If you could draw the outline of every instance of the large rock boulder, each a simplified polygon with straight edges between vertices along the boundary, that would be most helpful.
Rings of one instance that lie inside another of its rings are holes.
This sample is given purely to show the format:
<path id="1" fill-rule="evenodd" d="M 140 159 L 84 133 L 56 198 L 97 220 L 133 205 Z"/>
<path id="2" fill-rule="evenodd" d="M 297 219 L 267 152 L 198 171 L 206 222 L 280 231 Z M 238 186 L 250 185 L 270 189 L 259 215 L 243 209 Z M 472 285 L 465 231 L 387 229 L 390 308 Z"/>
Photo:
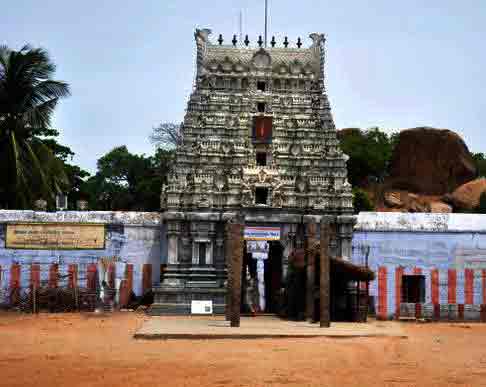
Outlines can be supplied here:
<path id="1" fill-rule="evenodd" d="M 432 195 L 442 195 L 452 191 L 459 186 L 476 178 L 476 169 L 472 157 L 466 145 L 460 136 L 454 132 L 446 129 L 437 129 L 425 127 L 402 130 L 399 135 L 399 140 L 392 157 L 390 176 L 387 182 L 395 189 L 401 189 L 417 193 Z"/>
<path id="2" fill-rule="evenodd" d="M 452 206 L 440 200 L 439 196 L 420 195 L 401 190 L 390 190 L 383 193 L 383 208 L 378 208 L 378 210 L 396 212 L 421 212 L 444 213 L 448 213 L 452 212 Z"/>
<path id="3" fill-rule="evenodd" d="M 450 201 L 454 206 L 458 210 L 469 210 L 473 209 L 478 206 L 481 193 L 486 191 L 486 178 L 481 178 L 469 182 L 458 187 L 451 195 L 447 195 L 446 200 Z"/>

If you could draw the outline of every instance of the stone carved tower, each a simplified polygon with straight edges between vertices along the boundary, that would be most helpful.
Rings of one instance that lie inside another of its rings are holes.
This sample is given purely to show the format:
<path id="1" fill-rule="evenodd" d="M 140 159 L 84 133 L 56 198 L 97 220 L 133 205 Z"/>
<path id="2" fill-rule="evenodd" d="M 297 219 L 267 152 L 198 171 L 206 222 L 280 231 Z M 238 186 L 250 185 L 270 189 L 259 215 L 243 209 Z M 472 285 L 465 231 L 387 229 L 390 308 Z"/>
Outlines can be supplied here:
<path id="1" fill-rule="evenodd" d="M 271 47 L 253 47 L 238 45 L 234 37 L 232 44 L 224 45 L 221 35 L 216 43 L 209 42 L 210 29 L 198 29 L 195 33 L 197 50 L 195 87 L 190 97 L 182 129 L 182 142 L 176 151 L 176 160 L 166 186 L 162 187 L 161 202 L 167 234 L 167 270 L 160 287 L 155 288 L 155 313 L 186 313 L 192 300 L 213 300 L 215 311 L 224 309 L 225 278 L 224 223 L 236 213 L 243 213 L 247 224 L 280 226 L 284 251 L 283 264 L 297 232 L 298 225 L 324 215 L 334 217 L 337 231 L 333 245 L 335 255 L 350 256 L 352 221 L 352 189 L 347 181 L 346 156 L 340 151 L 325 85 L 325 35 L 315 33 L 310 35 L 311 45 L 307 48 L 301 48 L 300 38 L 297 48 L 278 47 L 272 42 Z"/>

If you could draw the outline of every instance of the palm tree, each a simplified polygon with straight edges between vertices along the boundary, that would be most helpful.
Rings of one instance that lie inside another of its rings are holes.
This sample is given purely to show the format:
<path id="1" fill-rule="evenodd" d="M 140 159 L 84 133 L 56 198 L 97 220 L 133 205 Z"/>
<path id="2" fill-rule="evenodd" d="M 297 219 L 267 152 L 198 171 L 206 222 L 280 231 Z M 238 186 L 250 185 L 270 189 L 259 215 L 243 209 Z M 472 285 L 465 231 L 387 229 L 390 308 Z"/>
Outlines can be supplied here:
<path id="1" fill-rule="evenodd" d="M 56 69 L 47 52 L 41 48 L 33 48 L 27 45 L 18 51 L 12 50 L 6 46 L 0 46 L 0 208 L 24 208 L 32 205 L 33 201 L 41 197 L 52 200 L 54 196 L 67 183 L 62 162 L 47 144 L 46 137 L 58 136 L 58 132 L 51 128 L 51 121 L 54 110 L 60 98 L 70 95 L 68 83 L 51 79 Z"/>

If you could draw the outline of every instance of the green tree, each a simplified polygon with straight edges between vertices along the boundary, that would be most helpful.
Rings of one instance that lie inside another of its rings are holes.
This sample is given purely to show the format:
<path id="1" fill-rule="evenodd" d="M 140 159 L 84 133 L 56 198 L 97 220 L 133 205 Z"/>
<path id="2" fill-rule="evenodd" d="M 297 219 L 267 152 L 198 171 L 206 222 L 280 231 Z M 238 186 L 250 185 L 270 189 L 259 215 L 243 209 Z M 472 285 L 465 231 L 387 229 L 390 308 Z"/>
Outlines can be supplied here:
<path id="1" fill-rule="evenodd" d="M 477 206 L 474 211 L 474 213 L 485 214 L 486 214 L 486 191 L 483 191 L 480 196 L 478 205 Z"/>
<path id="2" fill-rule="evenodd" d="M 363 211 L 374 211 L 374 206 L 367 193 L 363 190 L 359 188 L 355 188 L 354 190 L 353 188 L 353 203 L 354 211 L 357 215 L 358 214 Z"/>
<path id="3" fill-rule="evenodd" d="M 394 148 L 397 141 L 398 135 L 396 134 L 389 135 L 376 127 L 363 131 L 359 129 L 344 129 L 338 132 L 341 148 L 350 158 L 347 163 L 349 181 L 354 186 L 358 186 L 362 187 L 366 186 L 371 182 L 382 182 L 389 172 L 390 163 Z"/>
<path id="4" fill-rule="evenodd" d="M 0 46 L 0 207 L 9 208 L 25 208 L 31 206 L 33 201 L 41 197 L 52 201 L 56 193 L 62 191 L 68 184 L 63 162 L 55 153 L 62 150 L 52 148 L 57 142 L 51 140 L 60 133 L 51 127 L 52 114 L 60 99 L 70 94 L 68 83 L 54 80 L 55 66 L 45 49 L 25 46 L 18 51 L 12 50 L 6 46 Z"/>
<path id="5" fill-rule="evenodd" d="M 472 153 L 471 155 L 475 164 L 475 165 L 477 172 L 478 177 L 486 177 L 486 155 L 483 153 Z"/>
<path id="6" fill-rule="evenodd" d="M 160 195 L 162 184 L 166 182 L 168 170 L 171 163 L 173 151 L 162 149 L 158 149 L 155 156 L 136 155 L 129 152 L 126 146 L 121 146 L 115 148 L 100 158 L 97 163 L 97 173 L 86 181 L 81 187 L 81 191 L 89 196 L 90 209 L 105 210 L 126 210 L 155 211 L 160 209 Z"/>

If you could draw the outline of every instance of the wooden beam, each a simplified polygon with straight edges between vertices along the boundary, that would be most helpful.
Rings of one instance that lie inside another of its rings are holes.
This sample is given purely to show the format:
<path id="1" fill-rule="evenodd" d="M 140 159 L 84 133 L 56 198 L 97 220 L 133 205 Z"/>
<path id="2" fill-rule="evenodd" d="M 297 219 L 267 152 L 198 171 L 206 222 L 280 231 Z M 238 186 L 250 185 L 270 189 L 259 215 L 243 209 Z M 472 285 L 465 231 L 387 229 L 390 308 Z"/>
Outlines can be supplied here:
<path id="1" fill-rule="evenodd" d="M 231 241 L 232 251 L 232 259 L 231 266 L 232 280 L 231 303 L 231 327 L 240 327 L 241 295 L 241 281 L 242 273 L 243 251 L 244 247 L 243 234 L 244 226 L 241 221 L 237 220 L 236 223 L 230 223 L 232 243 Z"/>
<path id="2" fill-rule="evenodd" d="M 231 303 L 232 298 L 231 295 L 233 291 L 233 280 L 231 264 L 232 258 L 232 239 L 231 228 L 229 222 L 225 226 L 225 258 L 227 279 L 226 280 L 226 294 L 225 299 L 226 303 L 225 312 L 225 317 L 227 321 L 230 321 L 232 308 Z"/>
<path id="3" fill-rule="evenodd" d="M 306 311 L 305 316 L 308 321 L 314 321 L 314 307 L 315 301 L 314 297 L 315 279 L 315 261 L 316 255 L 315 251 L 310 249 L 310 247 L 315 245 L 316 241 L 317 228 L 316 224 L 313 220 L 312 222 L 307 224 L 306 253 L 306 301 L 305 299 Z"/>
<path id="4" fill-rule="evenodd" d="M 320 289 L 319 287 L 320 295 L 320 327 L 330 327 L 330 267 L 329 246 L 329 242 L 331 230 L 331 227 L 328 221 L 324 217 L 321 219 L 320 230 Z"/>

